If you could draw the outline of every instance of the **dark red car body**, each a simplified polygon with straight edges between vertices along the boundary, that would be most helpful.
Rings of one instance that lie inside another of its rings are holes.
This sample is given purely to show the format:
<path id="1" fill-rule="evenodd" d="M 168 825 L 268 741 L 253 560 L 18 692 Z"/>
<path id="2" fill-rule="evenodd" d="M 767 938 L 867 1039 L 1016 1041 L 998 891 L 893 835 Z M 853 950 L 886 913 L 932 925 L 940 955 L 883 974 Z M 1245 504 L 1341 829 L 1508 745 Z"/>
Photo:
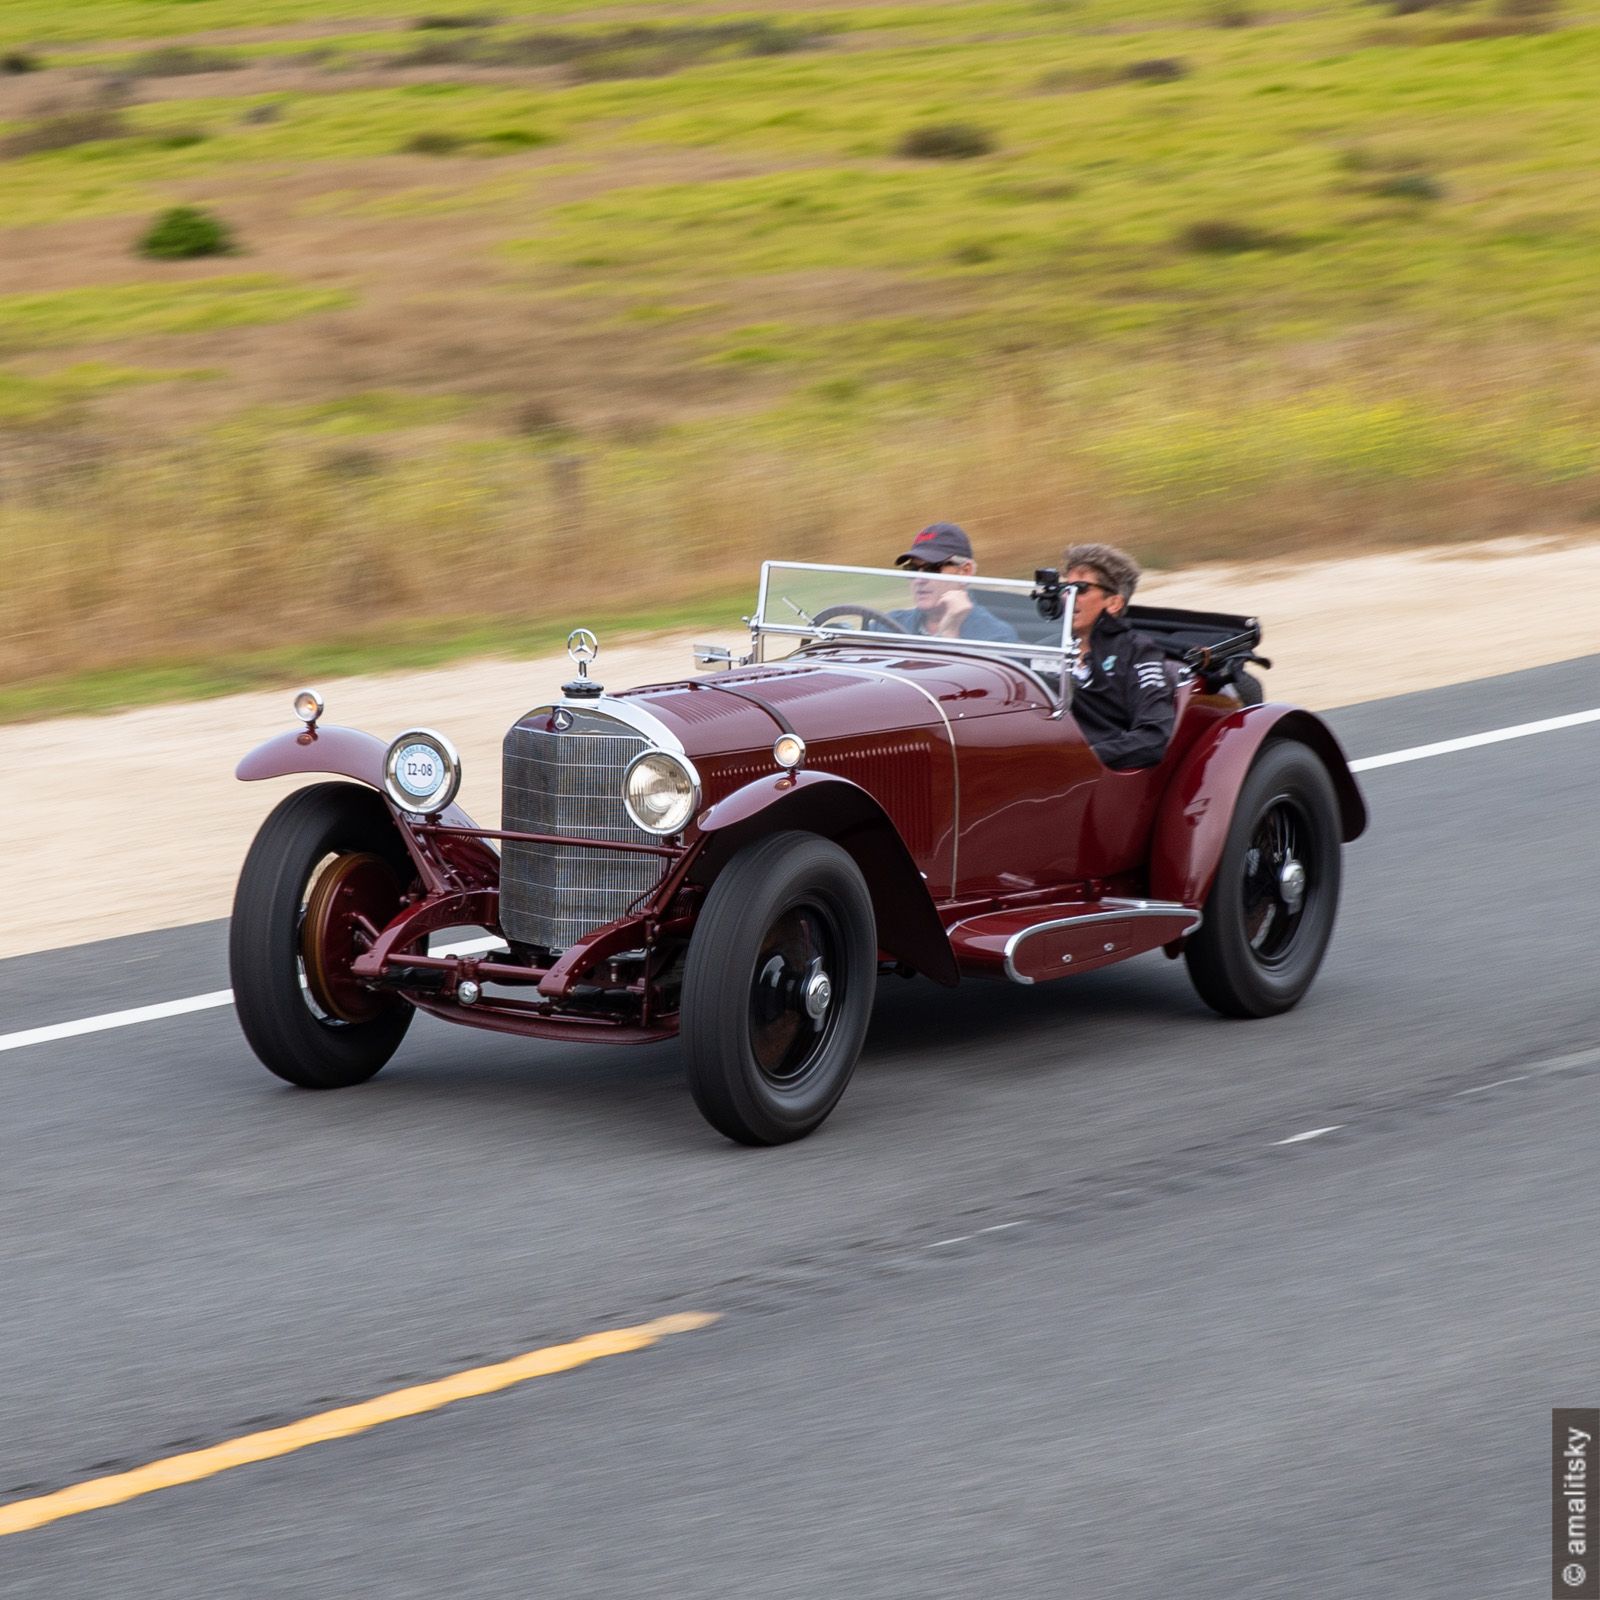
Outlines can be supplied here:
<path id="1" fill-rule="evenodd" d="M 455 806 L 434 817 L 411 816 L 386 799 L 417 875 L 399 905 L 362 902 L 359 884 L 319 912 L 319 940 L 348 952 L 348 981 L 399 993 L 419 1008 L 454 1021 L 531 1036 L 640 1042 L 674 1035 L 683 953 L 710 885 L 741 847 L 779 829 L 818 833 L 851 855 L 870 888 L 882 963 L 947 984 L 983 974 L 1029 984 L 1090 969 L 1162 947 L 1174 955 L 1198 922 L 1225 845 L 1239 789 L 1267 741 L 1295 740 L 1325 765 L 1337 795 L 1341 837 L 1353 840 L 1365 826 L 1365 807 L 1335 737 L 1316 715 L 1282 704 L 1245 705 L 1232 690 L 1196 671 L 1178 684 L 1176 729 L 1161 764 L 1131 773 L 1107 771 L 1029 664 L 952 641 L 941 647 L 866 637 L 815 641 L 783 661 L 597 697 L 564 697 L 519 719 L 507 740 L 554 740 L 565 712 L 618 719 L 616 727 L 675 742 L 697 770 L 702 794 L 694 819 L 675 837 L 479 829 Z M 496 847 L 534 847 L 579 865 L 631 856 L 643 887 L 562 949 L 540 949 L 516 938 L 501 916 L 503 858 Z M 239 764 L 240 779 L 330 773 L 383 791 L 384 742 L 355 730 L 316 726 L 268 740 Z M 426 936 L 469 924 L 507 939 L 504 953 L 426 955 Z M 774 762 L 773 739 L 786 730 L 804 739 L 804 764 L 790 772 Z"/>

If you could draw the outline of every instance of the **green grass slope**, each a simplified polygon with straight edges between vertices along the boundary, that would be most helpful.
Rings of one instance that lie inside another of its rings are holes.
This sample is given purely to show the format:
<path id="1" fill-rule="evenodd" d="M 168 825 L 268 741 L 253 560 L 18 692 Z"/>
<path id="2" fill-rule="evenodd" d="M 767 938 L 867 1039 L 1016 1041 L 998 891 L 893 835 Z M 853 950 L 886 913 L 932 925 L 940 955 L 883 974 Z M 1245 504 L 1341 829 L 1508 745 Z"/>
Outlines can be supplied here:
<path id="1" fill-rule="evenodd" d="M 950 0 L 946 3 L 444 7 L 409 15 L 367 0 L 81 0 L 70 8 L 12 0 L 0 27 L 0 402 L 0 678 L 30 711 L 278 670 L 288 656 L 433 659 L 440 639 L 542 639 L 568 617 L 685 611 L 752 581 L 761 556 L 885 560 L 922 521 L 951 516 L 975 531 L 991 569 L 1030 570 L 1079 533 L 1118 538 L 1154 561 L 1295 553 L 1576 525 L 1600 518 L 1595 82 L 1600 82 L 1600 16 L 1545 0 L 1379 5 L 1347 0 L 1282 11 L 1239 0 Z M 155 213 L 178 204 L 215 211 L 239 243 L 229 257 L 158 263 L 134 251 Z"/>

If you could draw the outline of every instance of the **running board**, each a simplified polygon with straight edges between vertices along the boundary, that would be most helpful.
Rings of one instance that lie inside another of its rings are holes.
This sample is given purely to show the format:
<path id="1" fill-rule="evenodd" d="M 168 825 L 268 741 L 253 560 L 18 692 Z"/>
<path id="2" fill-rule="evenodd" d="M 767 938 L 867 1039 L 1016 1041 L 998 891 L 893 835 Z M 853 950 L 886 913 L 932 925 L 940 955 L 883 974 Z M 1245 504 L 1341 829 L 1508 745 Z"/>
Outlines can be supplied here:
<path id="1" fill-rule="evenodd" d="M 995 911 L 962 920 L 948 930 L 951 947 L 963 972 L 999 974 L 1027 986 L 1109 964 L 1161 947 L 1194 931 L 1202 920 L 1200 911 L 1174 902 L 1112 898 L 1094 902 L 1071 902 Z"/>

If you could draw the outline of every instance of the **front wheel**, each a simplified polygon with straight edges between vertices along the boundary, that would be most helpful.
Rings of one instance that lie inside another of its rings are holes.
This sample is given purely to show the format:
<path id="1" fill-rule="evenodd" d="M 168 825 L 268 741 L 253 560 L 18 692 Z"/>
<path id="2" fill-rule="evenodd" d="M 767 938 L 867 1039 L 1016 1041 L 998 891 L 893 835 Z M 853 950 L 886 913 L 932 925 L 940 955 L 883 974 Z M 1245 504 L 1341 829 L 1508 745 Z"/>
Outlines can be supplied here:
<path id="1" fill-rule="evenodd" d="M 350 783 L 323 783 L 291 793 L 268 815 L 247 855 L 236 891 L 229 936 L 230 971 L 239 1022 L 256 1056 L 277 1076 L 307 1089 L 346 1087 L 373 1077 L 398 1049 L 415 1012 L 399 996 L 375 992 L 354 981 L 349 973 L 366 925 L 381 929 L 396 913 L 413 871 L 391 816 L 377 793 Z"/>
<path id="2" fill-rule="evenodd" d="M 771 1145 L 803 1137 L 822 1123 L 842 1096 L 856 1064 L 870 1018 L 877 965 L 876 917 L 862 874 L 845 850 L 816 835 L 789 831 L 755 842 L 734 856 L 712 886 L 690 942 L 681 1001 L 681 1032 L 691 1093 L 710 1125 L 737 1143 Z"/>
<path id="3" fill-rule="evenodd" d="M 1341 834 L 1338 803 L 1331 779 L 1321 760 L 1306 746 L 1287 740 L 1266 745 L 1241 787 L 1218 871 L 1204 908 L 1203 923 L 1184 948 L 1191 978 L 1202 999 L 1224 1016 L 1261 1017 L 1286 1011 L 1300 1000 L 1314 980 L 1332 934 L 1341 880 Z"/>

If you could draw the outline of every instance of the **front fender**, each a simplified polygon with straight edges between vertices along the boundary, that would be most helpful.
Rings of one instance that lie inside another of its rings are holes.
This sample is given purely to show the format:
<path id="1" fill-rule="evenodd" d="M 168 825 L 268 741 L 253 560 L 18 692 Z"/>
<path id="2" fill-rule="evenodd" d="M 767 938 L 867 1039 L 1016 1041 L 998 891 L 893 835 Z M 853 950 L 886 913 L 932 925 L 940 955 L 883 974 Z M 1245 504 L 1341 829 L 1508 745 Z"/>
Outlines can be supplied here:
<path id="1" fill-rule="evenodd" d="M 242 781 L 255 781 L 274 777 L 329 774 L 357 780 L 383 793 L 383 764 L 389 744 L 364 731 L 337 726 L 285 731 L 252 748 L 238 763 L 235 776 Z M 445 825 L 474 827 L 473 820 L 454 803 L 439 818 Z"/>
<path id="2" fill-rule="evenodd" d="M 1310 712 L 1275 703 L 1242 708 L 1220 721 L 1186 757 L 1166 789 L 1157 817 L 1151 853 L 1150 888 L 1151 897 L 1197 907 L 1204 903 L 1218 867 L 1241 786 L 1263 744 L 1272 737 L 1292 738 L 1310 748 L 1325 764 L 1339 799 L 1343 840 L 1348 843 L 1366 830 L 1366 806 L 1340 745 L 1327 724 Z"/>
<path id="3" fill-rule="evenodd" d="M 840 845 L 857 862 L 871 895 L 877 924 L 880 949 L 943 985 L 956 986 L 960 975 L 950 944 L 924 879 L 891 820 L 869 792 L 845 778 L 825 772 L 805 771 L 752 781 L 707 809 L 697 821 L 706 843 L 694 877 L 708 884 L 740 847 L 768 833 L 792 829 L 816 833 Z"/>
<path id="4" fill-rule="evenodd" d="M 238 764 L 235 775 L 241 782 L 309 773 L 329 773 L 352 778 L 382 791 L 382 768 L 387 745 L 375 736 L 361 730 L 332 726 L 283 732 L 254 747 Z"/>

